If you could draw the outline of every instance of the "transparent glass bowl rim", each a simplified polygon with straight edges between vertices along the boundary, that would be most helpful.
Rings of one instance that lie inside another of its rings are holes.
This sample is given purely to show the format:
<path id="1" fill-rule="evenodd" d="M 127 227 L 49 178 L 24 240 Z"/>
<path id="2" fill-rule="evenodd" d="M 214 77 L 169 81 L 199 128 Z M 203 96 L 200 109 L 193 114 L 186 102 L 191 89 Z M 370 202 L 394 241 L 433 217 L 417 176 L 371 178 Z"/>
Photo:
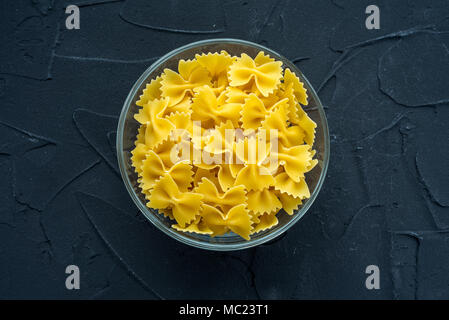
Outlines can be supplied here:
<path id="1" fill-rule="evenodd" d="M 124 154 L 123 149 L 123 135 L 126 117 L 133 100 L 142 84 L 148 77 L 158 66 L 177 54 L 185 50 L 190 49 L 204 45 L 219 44 L 239 44 L 254 47 L 266 53 L 276 55 L 288 61 L 284 56 L 264 46 L 249 41 L 229 38 L 217 38 L 193 42 L 177 48 L 161 57 L 145 70 L 132 87 L 125 101 L 120 115 L 118 124 L 116 145 L 118 162 L 121 175 L 127 190 L 135 204 L 148 220 L 152 223 L 160 230 L 169 236 L 185 244 L 198 248 L 217 251 L 228 251 L 244 249 L 260 245 L 276 238 L 286 231 L 304 216 L 315 200 L 323 184 L 326 174 L 328 166 L 330 153 L 330 146 L 328 126 L 324 110 L 321 101 L 306 77 L 296 68 L 294 72 L 300 74 L 302 78 L 311 90 L 310 94 L 314 96 L 317 102 L 318 111 L 322 120 L 324 140 L 323 168 L 316 186 L 310 197 L 305 203 L 292 217 L 286 224 L 263 237 L 243 242 L 232 244 L 213 243 L 192 239 L 187 237 L 173 229 L 166 226 L 154 215 L 139 198 L 133 187 L 126 171 Z"/>

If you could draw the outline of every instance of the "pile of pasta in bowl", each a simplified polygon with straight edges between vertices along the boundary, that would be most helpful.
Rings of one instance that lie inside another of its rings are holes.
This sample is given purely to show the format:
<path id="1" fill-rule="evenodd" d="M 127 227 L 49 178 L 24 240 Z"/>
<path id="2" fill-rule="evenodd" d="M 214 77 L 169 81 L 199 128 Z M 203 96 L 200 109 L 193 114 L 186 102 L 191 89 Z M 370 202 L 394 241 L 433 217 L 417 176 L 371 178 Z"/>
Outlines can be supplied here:
<path id="1" fill-rule="evenodd" d="M 316 124 L 301 107 L 308 104 L 306 90 L 297 76 L 288 68 L 283 69 L 281 61 L 277 61 L 261 51 L 253 58 L 244 53 L 239 56 L 233 56 L 224 51 L 220 52 L 197 54 L 193 60 L 179 60 L 178 70 L 164 69 L 163 73 L 148 83 L 136 104 L 141 107 L 134 117 L 140 125 L 136 138 L 131 160 L 138 177 L 139 186 L 149 206 L 173 221 L 172 227 L 178 231 L 217 236 L 232 232 L 247 240 L 254 234 L 275 227 L 278 223 L 277 215 L 284 211 L 291 216 L 301 203 L 310 196 L 305 174 L 314 168 L 317 163 L 313 147 Z"/>

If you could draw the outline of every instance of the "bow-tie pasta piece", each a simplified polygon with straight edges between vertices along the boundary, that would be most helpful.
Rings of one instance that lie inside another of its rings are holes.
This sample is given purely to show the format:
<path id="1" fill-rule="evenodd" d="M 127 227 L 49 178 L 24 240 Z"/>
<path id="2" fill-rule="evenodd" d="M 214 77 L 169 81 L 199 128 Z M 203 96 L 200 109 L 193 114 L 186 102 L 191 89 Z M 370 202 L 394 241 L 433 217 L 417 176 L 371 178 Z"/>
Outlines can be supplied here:
<path id="1" fill-rule="evenodd" d="M 186 94 L 192 94 L 193 89 L 199 86 L 211 84 L 211 78 L 208 71 L 195 60 L 183 61 L 185 60 L 180 60 L 178 68 L 179 73 L 176 72 L 170 69 L 165 69 L 162 76 L 161 85 L 162 96 L 166 97 L 170 97 L 170 105 L 175 105 L 182 101 Z"/>
<path id="2" fill-rule="evenodd" d="M 258 217 L 258 221 L 253 227 L 251 234 L 253 234 L 264 231 L 268 229 L 270 229 L 277 225 L 279 221 L 278 220 L 276 216 L 277 211 L 272 211 L 274 212 L 265 213 L 259 216 Z"/>
<path id="3" fill-rule="evenodd" d="M 304 199 L 310 197 L 310 192 L 306 182 L 304 178 L 301 178 L 297 183 L 293 180 L 284 172 L 283 172 L 275 176 L 275 189 L 285 193 L 296 198 Z"/>
<path id="4" fill-rule="evenodd" d="M 204 195 L 203 202 L 212 206 L 219 207 L 223 212 L 227 213 L 229 209 L 239 204 L 245 203 L 247 199 L 245 189 L 243 186 L 236 186 L 229 189 L 224 193 L 219 193 L 219 192 L 215 184 L 207 178 L 203 178 L 202 180 L 194 190 L 196 193 Z"/>
<path id="5" fill-rule="evenodd" d="M 248 131 L 249 135 L 235 143 L 235 147 L 236 163 L 253 164 L 257 164 L 258 166 L 266 160 L 270 152 L 271 148 L 270 143 L 266 141 L 266 136 L 265 131 L 257 132 Z"/>
<path id="6" fill-rule="evenodd" d="M 236 144 L 236 158 L 245 164 L 238 171 L 234 185 L 244 185 L 248 191 L 255 190 L 262 190 L 274 185 L 274 179 L 270 171 L 264 166 L 259 164 L 264 161 L 267 156 L 271 146 L 268 145 L 257 136 L 257 137 L 246 138 Z M 231 170 L 235 170 L 239 166 L 231 166 Z"/>
<path id="7" fill-rule="evenodd" d="M 167 117 L 171 116 L 174 113 L 184 113 L 191 114 L 192 110 L 191 111 L 192 98 L 188 96 L 185 96 L 180 102 L 174 105 L 170 105 L 166 108 L 164 112 L 164 116 Z"/>
<path id="8" fill-rule="evenodd" d="M 135 104 L 139 106 L 143 106 L 152 100 L 159 99 L 160 99 L 162 91 L 160 90 L 161 86 L 162 77 L 158 76 L 149 83 L 143 91 L 142 95 L 141 95 L 139 100 Z"/>
<path id="9" fill-rule="evenodd" d="M 234 186 L 235 180 L 235 179 L 230 170 L 230 165 L 226 164 L 218 165 L 220 164 L 208 164 L 200 163 L 202 164 L 197 164 L 197 167 L 204 170 L 214 170 L 214 172 L 217 167 L 218 168 L 218 172 L 216 178 L 218 183 L 215 183 L 215 185 L 221 187 L 221 190 L 226 191 Z M 210 179 L 208 180 L 215 181 L 215 179 L 214 179 Z"/>
<path id="10" fill-rule="evenodd" d="M 284 78 L 283 89 L 279 93 L 280 98 L 288 98 L 289 102 L 289 121 L 300 126 L 304 133 L 304 139 L 307 144 L 313 145 L 315 133 L 316 124 L 307 114 L 302 108 L 300 104 L 304 105 L 308 105 L 306 89 L 303 86 L 302 82 L 298 79 L 296 75 L 288 69 L 286 69 Z"/>
<path id="11" fill-rule="evenodd" d="M 176 127 L 172 131 L 173 136 L 173 138 L 177 138 L 181 137 L 184 133 L 189 135 L 191 131 L 192 133 L 192 123 L 190 114 L 185 112 L 181 112 L 177 111 L 177 112 L 172 113 L 168 116 L 165 118 L 168 120 Z"/>
<path id="12" fill-rule="evenodd" d="M 280 99 L 288 99 L 288 121 L 291 123 L 295 124 L 299 124 L 300 119 L 299 118 L 299 113 L 298 109 L 301 108 L 295 97 L 292 86 L 285 87 L 285 85 L 282 87 L 284 88 L 279 91 L 278 95 Z"/>
<path id="13" fill-rule="evenodd" d="M 168 167 L 174 166 L 173 165 L 177 162 L 172 160 L 177 160 L 176 157 L 179 146 L 179 142 L 172 139 L 168 138 L 153 148 L 152 149 L 160 158 L 165 166 Z"/>
<path id="14" fill-rule="evenodd" d="M 287 214 L 292 215 L 294 214 L 294 211 L 298 209 L 299 205 L 303 204 L 302 203 L 302 199 L 299 197 L 295 197 L 283 192 L 278 192 L 278 197 L 282 204 L 284 210 Z"/>
<path id="15" fill-rule="evenodd" d="M 260 123 L 264 120 L 267 114 L 267 110 L 264 105 L 263 101 L 254 94 L 250 94 L 248 98 L 246 99 L 244 104 L 242 108 L 241 117 L 242 126 L 245 130 L 250 129 L 256 129 L 260 127 Z"/>
<path id="16" fill-rule="evenodd" d="M 203 195 L 190 192 L 182 192 L 170 174 L 166 174 L 156 182 L 148 198 L 149 202 L 148 204 L 150 208 L 161 209 L 172 208 L 173 215 L 177 222 L 181 227 L 185 227 L 185 225 L 193 221 L 199 213 L 202 203 Z"/>
<path id="17" fill-rule="evenodd" d="M 148 190 L 152 188 L 160 177 L 166 174 L 170 175 L 178 186 L 180 190 L 187 191 L 193 181 L 193 173 L 191 165 L 185 161 L 176 163 L 172 168 L 166 168 L 161 159 L 154 151 L 150 150 L 147 154 L 145 159 L 141 167 L 142 171 L 141 175 L 142 175 L 141 181 L 143 190 Z"/>
<path id="18" fill-rule="evenodd" d="M 279 145 L 282 145 L 286 147 L 291 147 L 299 145 L 303 143 L 304 139 L 304 133 L 302 129 L 297 125 L 292 124 L 290 125 L 281 125 L 280 122 L 275 123 L 279 119 L 278 116 L 283 117 L 283 114 L 285 114 L 286 107 L 284 105 L 279 108 L 274 110 L 268 115 L 263 124 L 266 130 L 272 129 L 277 130 L 278 134 L 279 141 Z"/>
<path id="19" fill-rule="evenodd" d="M 244 91 L 247 95 L 251 94 L 255 94 L 263 102 L 266 109 L 269 110 L 279 101 L 283 99 L 281 97 L 280 95 L 282 91 L 281 92 L 282 85 L 271 93 L 266 96 L 263 95 L 258 89 L 255 83 L 253 83 L 250 88 L 248 88 L 244 89 Z"/>
<path id="20" fill-rule="evenodd" d="M 278 61 L 269 61 L 258 66 L 254 60 L 246 54 L 243 53 L 229 68 L 228 77 L 230 80 L 230 85 L 234 87 L 246 85 L 252 80 L 254 80 L 258 90 L 266 97 L 276 89 L 280 85 L 282 76 L 282 62 Z"/>
<path id="21" fill-rule="evenodd" d="M 293 72 L 288 68 L 287 68 L 284 73 L 284 84 L 285 88 L 292 87 L 294 95 L 295 95 L 297 101 L 303 105 L 307 105 L 308 103 L 307 97 L 308 98 L 306 89 L 305 89 L 303 84 L 299 79 L 294 72 Z"/>
<path id="22" fill-rule="evenodd" d="M 275 59 L 270 57 L 270 56 L 265 54 L 264 52 L 260 51 L 254 59 L 256 66 L 260 66 L 265 64 L 267 63 L 274 62 L 275 60 Z"/>
<path id="23" fill-rule="evenodd" d="M 132 155 L 131 159 L 133 167 L 139 175 L 142 171 L 141 167 L 144 160 L 146 159 L 146 155 L 149 150 L 148 146 L 142 143 L 138 143 L 131 153 Z"/>
<path id="24" fill-rule="evenodd" d="M 223 50 L 219 53 L 215 53 L 201 54 L 196 54 L 195 57 L 199 64 L 208 70 L 213 79 L 217 79 L 221 74 L 226 73 L 229 67 L 236 59 L 230 55 L 225 51 Z"/>
<path id="25" fill-rule="evenodd" d="M 284 99 L 279 102 L 273 108 L 263 121 L 261 125 L 266 131 L 268 134 L 272 130 L 276 130 L 279 141 L 283 145 L 287 147 L 294 146 L 300 144 L 303 140 L 304 134 L 300 127 L 295 125 L 291 126 L 288 126 L 287 123 L 288 116 L 286 108 L 288 103 L 288 99 Z M 267 137 L 269 136 L 267 133 Z"/>
<path id="26" fill-rule="evenodd" d="M 176 127 L 167 119 L 162 117 L 162 114 L 166 108 L 168 104 L 168 99 L 158 100 L 157 99 L 149 102 L 135 115 L 135 119 L 142 124 L 146 124 L 145 137 L 145 143 L 151 148 L 157 145 L 169 137 L 170 131 Z"/>
<path id="27" fill-rule="evenodd" d="M 300 126 L 304 133 L 304 140 L 308 145 L 312 146 L 314 142 L 315 136 L 315 130 L 317 126 L 316 124 L 299 105 L 297 110 L 298 118 L 298 125 Z"/>
<path id="28" fill-rule="evenodd" d="M 227 87 L 224 92 L 226 99 L 225 101 L 228 103 L 239 103 L 244 104 L 246 99 L 247 97 L 248 99 L 249 94 L 242 90 L 242 89 L 234 87 Z"/>
<path id="29" fill-rule="evenodd" d="M 247 195 L 248 201 L 248 209 L 256 214 L 262 214 L 272 212 L 276 212 L 282 208 L 282 204 L 277 197 L 271 190 L 267 189 L 262 189 L 264 190 L 249 191 Z"/>
<path id="30" fill-rule="evenodd" d="M 232 231 L 248 241 L 253 234 L 274 228 L 279 222 L 277 215 L 283 209 L 291 216 L 303 201 L 310 197 L 306 174 L 318 164 L 313 147 L 316 125 L 300 105 L 307 105 L 307 93 L 302 82 L 289 68 L 282 70 L 282 63 L 262 52 L 253 57 L 243 53 L 238 57 L 222 51 L 196 54 L 194 59 L 179 61 L 177 70 L 165 69 L 163 73 L 149 82 L 136 103 L 140 108 L 135 118 L 140 124 L 137 131 L 131 161 L 137 176 L 137 181 L 147 201 L 147 206 L 156 210 L 166 218 L 174 221 L 171 227 L 180 232 L 216 237 Z"/>
<path id="31" fill-rule="evenodd" d="M 256 164 L 246 164 L 240 171 L 237 175 L 234 185 L 244 185 L 248 191 L 255 190 L 262 190 L 269 187 L 274 185 L 275 181 L 273 177 L 266 167 L 259 166 Z"/>
<path id="32" fill-rule="evenodd" d="M 281 146 L 280 147 L 278 152 L 272 152 L 271 156 L 274 157 L 273 164 L 277 159 L 277 164 L 282 165 L 286 173 L 293 181 L 297 182 L 304 177 L 304 173 L 308 172 L 312 164 L 312 160 L 313 154 L 311 150 L 309 145 L 301 145 L 288 148 Z"/>
<path id="33" fill-rule="evenodd" d="M 216 235 L 224 234 L 228 229 L 239 235 L 244 239 L 249 240 L 252 229 L 252 223 L 251 216 L 246 208 L 246 205 L 244 204 L 237 205 L 231 208 L 226 215 L 219 210 L 209 205 L 205 204 L 203 208 L 202 214 L 204 221 L 214 233 Z"/>
<path id="34" fill-rule="evenodd" d="M 223 105 L 219 105 L 217 98 L 215 94 L 210 86 L 203 86 L 195 89 L 195 92 L 192 105 L 192 120 L 203 121 L 213 120 L 214 124 L 217 125 L 230 119 L 236 128 L 240 117 L 240 113 L 242 106 L 240 103 L 227 103 Z"/>
<path id="35" fill-rule="evenodd" d="M 204 144 L 204 150 L 212 154 L 228 154 L 230 157 L 234 152 L 235 128 L 231 120 L 227 120 L 209 131 L 206 137 Z"/>

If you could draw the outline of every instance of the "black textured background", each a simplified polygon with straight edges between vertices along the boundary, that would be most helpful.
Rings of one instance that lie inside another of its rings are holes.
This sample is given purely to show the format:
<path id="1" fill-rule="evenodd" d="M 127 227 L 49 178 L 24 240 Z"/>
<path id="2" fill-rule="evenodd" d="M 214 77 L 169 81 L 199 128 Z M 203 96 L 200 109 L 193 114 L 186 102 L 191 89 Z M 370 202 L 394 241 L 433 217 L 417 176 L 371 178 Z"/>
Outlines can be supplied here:
<path id="1" fill-rule="evenodd" d="M 277 298 L 294 299 L 311 298 L 404 299 L 449 298 L 449 1 L 312 0 L 302 1 L 285 0 L 117 1 L 8 0 L 0 4 L 0 298 L 149 298 Z M 316 88 L 326 108 L 331 134 L 331 159 L 327 179 L 317 200 L 305 217 L 277 242 L 248 250 L 228 253 L 209 252 L 189 247 L 172 240 L 143 219 L 130 199 L 118 174 L 114 150 L 116 124 L 123 102 L 135 80 L 156 58 L 177 47 L 197 40 L 218 37 L 235 37 L 261 43 L 292 59 Z M 66 30 L 64 8 L 69 4 L 78 4 L 81 12 L 81 30 Z M 81 271 L 81 290 L 65 289 L 65 267 L 70 264 L 78 265 Z M 381 30 L 365 29 L 365 9 L 370 3 L 380 7 Z M 372 264 L 380 266 L 381 290 L 367 290 L 365 268 Z"/>

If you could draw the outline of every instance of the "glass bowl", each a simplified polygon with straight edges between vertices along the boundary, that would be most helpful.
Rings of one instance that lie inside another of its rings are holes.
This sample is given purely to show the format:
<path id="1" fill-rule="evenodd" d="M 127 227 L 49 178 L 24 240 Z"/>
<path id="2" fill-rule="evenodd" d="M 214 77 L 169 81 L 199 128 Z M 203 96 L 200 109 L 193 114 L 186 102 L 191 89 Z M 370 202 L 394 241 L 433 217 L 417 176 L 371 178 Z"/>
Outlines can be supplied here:
<path id="1" fill-rule="evenodd" d="M 211 39 L 196 42 L 177 48 L 159 59 L 143 72 L 132 88 L 125 102 L 119 119 L 116 143 L 119 167 L 125 185 L 132 199 L 143 214 L 150 221 L 159 229 L 171 237 L 181 242 L 198 248 L 221 251 L 237 250 L 256 246 L 274 239 L 286 231 L 302 218 L 317 197 L 325 178 L 329 160 L 329 137 L 327 121 L 323 107 L 315 91 L 309 82 L 293 63 L 275 51 L 255 43 L 236 39 Z M 147 207 L 145 198 L 138 185 L 137 176 L 131 162 L 131 151 L 133 150 L 139 124 L 134 118 L 139 109 L 136 103 L 146 84 L 162 73 L 165 68 L 176 70 L 179 59 L 192 59 L 198 53 L 218 52 L 224 50 L 233 55 L 240 56 L 241 53 L 245 53 L 254 58 L 260 50 L 283 63 L 283 68 L 290 68 L 303 82 L 309 96 L 309 104 L 304 109 L 317 125 L 315 142 L 313 147 L 316 151 L 316 156 L 318 163 L 313 170 L 306 174 L 306 179 L 311 195 L 291 216 L 284 212 L 280 212 L 276 215 L 279 221 L 278 225 L 268 230 L 251 235 L 251 240 L 246 240 L 235 234 L 231 233 L 221 236 L 211 237 L 207 235 L 199 235 L 192 233 L 184 233 L 171 228 L 173 222 L 156 211 Z"/>

